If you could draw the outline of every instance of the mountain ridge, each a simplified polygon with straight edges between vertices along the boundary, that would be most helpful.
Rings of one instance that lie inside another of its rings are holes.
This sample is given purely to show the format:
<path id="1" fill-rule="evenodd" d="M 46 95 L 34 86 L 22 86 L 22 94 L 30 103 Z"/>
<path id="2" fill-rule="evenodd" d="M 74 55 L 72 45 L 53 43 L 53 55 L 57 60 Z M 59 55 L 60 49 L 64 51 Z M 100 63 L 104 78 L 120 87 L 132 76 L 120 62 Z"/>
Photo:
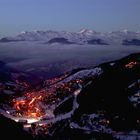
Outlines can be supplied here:
<path id="1" fill-rule="evenodd" d="M 131 40 L 137 39 L 139 42 L 140 38 L 140 32 L 138 31 L 131 31 L 127 30 L 117 31 L 108 32 L 102 33 L 104 32 L 97 32 L 92 30 L 86 29 L 82 29 L 78 32 L 58 31 L 49 30 L 45 31 L 38 30 L 34 31 L 26 31 L 22 32 L 15 36 L 11 37 L 2 37 L 1 35 L 0 42 L 1 43 L 15 42 L 24 41 L 37 41 L 48 42 L 53 39 L 58 38 L 63 38 L 70 42 L 77 44 L 84 44 L 101 45 L 111 44 L 118 43 L 116 44 L 126 45 L 122 42 L 127 41 L 128 43 L 130 39 Z M 90 42 L 89 44 L 90 40 L 100 40 L 105 43 L 102 43 L 96 41 L 91 43 Z M 135 42 L 132 42 L 128 45 L 140 45 Z M 58 43 L 62 43 L 64 42 L 64 40 L 61 42 L 59 39 Z M 67 43 L 70 44 L 72 43 Z"/>

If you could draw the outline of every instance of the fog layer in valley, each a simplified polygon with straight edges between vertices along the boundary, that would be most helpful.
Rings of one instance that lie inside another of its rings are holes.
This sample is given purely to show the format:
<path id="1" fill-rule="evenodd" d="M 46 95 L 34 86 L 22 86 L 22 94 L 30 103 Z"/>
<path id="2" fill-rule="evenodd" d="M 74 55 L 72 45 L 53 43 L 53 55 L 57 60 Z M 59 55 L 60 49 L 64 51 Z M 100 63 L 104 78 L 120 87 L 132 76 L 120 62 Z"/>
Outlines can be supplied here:
<path id="1" fill-rule="evenodd" d="M 83 67 L 89 67 L 94 66 L 107 61 L 111 61 L 122 57 L 135 52 L 140 52 L 140 47 L 138 46 L 118 46 L 106 45 L 108 46 L 100 45 L 65 45 L 57 44 L 47 45 L 40 42 L 19 42 L 17 43 L 1 43 L 0 46 L 0 61 L 2 61 L 6 63 L 6 65 L 17 69 L 26 72 L 39 74 L 42 73 L 47 73 L 47 75 L 58 75 L 64 72 L 69 71 L 76 68 Z"/>

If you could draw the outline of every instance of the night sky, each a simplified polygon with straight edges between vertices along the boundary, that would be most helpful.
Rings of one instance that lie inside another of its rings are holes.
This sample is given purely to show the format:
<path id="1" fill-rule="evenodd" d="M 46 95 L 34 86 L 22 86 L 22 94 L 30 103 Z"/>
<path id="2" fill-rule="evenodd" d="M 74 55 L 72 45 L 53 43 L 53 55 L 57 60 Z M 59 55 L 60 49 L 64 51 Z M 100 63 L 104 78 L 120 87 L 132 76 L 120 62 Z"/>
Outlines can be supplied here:
<path id="1" fill-rule="evenodd" d="M 140 9 L 140 0 L 0 0 L 0 35 L 9 35 L 16 34 L 22 31 L 43 30 L 59 30 L 74 31 L 78 31 L 82 28 L 86 28 L 98 31 L 102 31 L 104 32 L 108 31 L 117 30 L 127 29 L 136 31 L 140 29 L 140 15 L 139 17 Z"/>

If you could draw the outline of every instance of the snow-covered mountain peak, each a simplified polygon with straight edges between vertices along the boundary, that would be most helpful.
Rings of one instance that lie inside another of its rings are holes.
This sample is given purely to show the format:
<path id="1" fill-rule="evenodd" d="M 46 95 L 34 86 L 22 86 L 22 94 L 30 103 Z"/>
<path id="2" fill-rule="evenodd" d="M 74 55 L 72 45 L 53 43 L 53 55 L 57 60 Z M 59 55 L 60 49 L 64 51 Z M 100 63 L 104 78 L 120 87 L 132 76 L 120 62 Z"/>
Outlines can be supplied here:
<path id="1" fill-rule="evenodd" d="M 126 34 L 129 32 L 128 29 L 125 29 L 121 32 L 124 32 Z"/>
<path id="2" fill-rule="evenodd" d="M 92 34 L 97 33 L 95 31 L 88 29 L 84 28 L 80 30 L 79 33 L 84 34 Z"/>
<path id="3" fill-rule="evenodd" d="M 20 34 L 25 34 L 27 32 L 25 31 L 21 31 Z"/>

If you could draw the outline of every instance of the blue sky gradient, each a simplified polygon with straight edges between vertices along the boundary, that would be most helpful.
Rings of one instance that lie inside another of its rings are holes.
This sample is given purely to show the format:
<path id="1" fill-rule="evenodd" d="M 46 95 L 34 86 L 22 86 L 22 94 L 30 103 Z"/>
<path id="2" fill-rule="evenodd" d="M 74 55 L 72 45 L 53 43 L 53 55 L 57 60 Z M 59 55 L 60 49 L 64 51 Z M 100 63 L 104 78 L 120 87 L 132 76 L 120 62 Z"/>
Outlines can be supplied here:
<path id="1" fill-rule="evenodd" d="M 93 30 L 106 32 L 107 31 L 127 29 L 132 30 L 140 30 L 140 0 L 0 0 L 0 34 L 5 35 L 9 35 L 16 34 L 22 31 L 27 30 L 31 31 L 32 30 L 58 30 L 77 31 L 83 28 L 88 28 Z"/>

